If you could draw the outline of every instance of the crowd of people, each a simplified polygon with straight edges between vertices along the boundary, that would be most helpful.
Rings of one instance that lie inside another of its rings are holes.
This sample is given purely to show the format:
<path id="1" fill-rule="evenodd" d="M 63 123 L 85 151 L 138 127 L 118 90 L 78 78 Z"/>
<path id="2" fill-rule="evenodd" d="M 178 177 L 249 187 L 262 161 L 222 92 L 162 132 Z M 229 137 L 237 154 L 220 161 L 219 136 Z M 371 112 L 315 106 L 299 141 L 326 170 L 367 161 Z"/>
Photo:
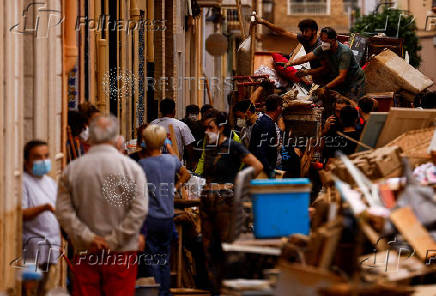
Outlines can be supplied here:
<path id="1" fill-rule="evenodd" d="M 264 112 L 257 112 L 250 100 L 242 100 L 233 107 L 233 121 L 226 112 L 220 112 L 208 104 L 200 108 L 194 105 L 187 106 L 185 118 L 181 120 L 175 119 L 175 102 L 171 99 L 165 99 L 160 102 L 161 117 L 137 129 L 137 151 L 128 155 L 119 132 L 117 118 L 104 116 L 93 106 L 86 106 L 87 112 L 70 110 L 71 134 L 68 144 L 72 159 L 63 172 L 58 185 L 48 174 L 51 169 L 49 150 L 46 142 L 36 140 L 28 142 L 24 148 L 25 170 L 23 181 L 23 239 L 28 260 L 33 259 L 47 270 L 56 269 L 58 257 L 41 249 L 41 239 L 45 242 L 46 248 L 57 246 L 60 253 L 61 234 L 72 246 L 70 259 L 71 263 L 71 287 L 74 295 L 99 295 L 100 291 L 106 291 L 112 295 L 125 295 L 133 293 L 137 277 L 153 276 L 160 285 L 161 295 L 169 295 L 170 283 L 170 272 L 169 263 L 171 242 L 177 235 L 174 224 L 174 196 L 193 174 L 205 178 L 206 182 L 200 200 L 201 235 L 205 268 L 209 282 L 205 286 L 215 295 L 219 294 L 221 282 L 224 275 L 224 255 L 220 244 L 227 240 L 233 197 L 233 188 L 236 176 L 244 167 L 251 166 L 259 177 L 274 178 L 278 168 L 287 169 L 290 176 L 299 177 L 301 152 L 293 146 L 283 145 L 284 130 L 279 127 L 282 110 L 282 98 L 275 94 L 266 98 Z M 324 131 L 326 135 L 339 128 L 347 135 L 355 139 L 358 132 L 358 111 L 348 102 L 337 101 L 335 114 L 327 120 Z M 368 112 L 368 102 L 362 102 L 361 108 Z M 352 149 L 345 145 L 346 153 L 352 153 Z M 47 278 L 57 272 L 47 272 Z M 40 282 L 45 285 L 54 279 Z M 140 261 L 137 254 L 145 254 Z"/>
<path id="2" fill-rule="evenodd" d="M 315 146 L 323 157 L 310 166 L 309 172 L 302 170 L 302 157 L 309 148 L 293 141 L 292 131 L 286 129 L 283 118 L 282 98 L 274 93 L 263 98 L 264 106 L 260 111 L 252 100 L 241 100 L 232 107 L 229 114 L 206 104 L 201 107 L 194 105 L 187 106 L 184 119 L 176 120 L 176 103 L 169 97 L 160 102 L 160 117 L 137 128 L 136 152 L 128 154 L 116 117 L 103 115 L 94 105 L 86 103 L 68 113 L 67 165 L 57 184 L 48 174 L 52 170 L 47 142 L 36 140 L 29 141 L 24 148 L 23 200 L 23 242 L 25 259 L 34 261 L 45 273 L 38 289 L 41 296 L 56 279 L 59 259 L 62 254 L 70 265 L 69 282 L 73 295 L 134 295 L 136 278 L 151 276 L 160 284 L 160 295 L 170 295 L 171 280 L 170 267 L 170 244 L 177 236 L 174 220 L 174 197 L 193 174 L 204 179 L 206 183 L 201 194 L 200 203 L 202 257 L 201 263 L 206 273 L 204 286 L 214 295 L 220 295 L 221 281 L 225 274 L 225 256 L 220 244 L 228 239 L 233 203 L 233 189 L 237 173 L 249 166 L 254 168 L 256 178 L 275 178 L 278 173 L 288 177 L 310 177 L 315 191 L 320 188 L 317 170 L 323 169 L 338 151 L 348 155 L 354 152 L 370 112 L 377 110 L 377 101 L 364 96 L 365 77 L 349 47 L 337 41 L 336 32 L 330 27 L 323 28 L 318 37 L 318 25 L 312 20 L 304 20 L 299 25 L 302 34 L 290 33 L 262 19 L 257 22 L 267 26 L 274 32 L 298 40 L 306 51 L 306 55 L 286 63 L 285 67 L 309 62 L 312 68 L 299 70 L 297 77 L 311 75 L 314 81 L 320 84 L 319 96 L 332 99 L 324 107 L 325 113 L 322 131 Z M 69 242 L 70 252 L 64 255 L 61 237 Z"/>

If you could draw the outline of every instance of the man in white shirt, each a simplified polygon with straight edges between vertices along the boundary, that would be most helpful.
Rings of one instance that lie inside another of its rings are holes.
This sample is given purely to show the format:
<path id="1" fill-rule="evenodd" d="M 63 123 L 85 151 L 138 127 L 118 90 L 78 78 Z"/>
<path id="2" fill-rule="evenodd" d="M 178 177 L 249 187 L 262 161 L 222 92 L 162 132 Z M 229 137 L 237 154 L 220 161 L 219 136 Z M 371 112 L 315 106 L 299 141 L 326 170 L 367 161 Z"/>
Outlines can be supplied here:
<path id="1" fill-rule="evenodd" d="M 56 213 L 60 224 L 67 234 L 73 246 L 75 254 L 73 262 L 73 295 L 85 296 L 90 295 L 134 295 L 136 278 L 137 265 L 140 260 L 145 260 L 138 257 L 136 253 L 139 247 L 139 232 L 147 214 L 148 208 L 148 194 L 145 175 L 142 169 L 135 161 L 120 153 L 115 147 L 120 125 L 115 117 L 97 117 L 89 124 L 89 142 L 91 146 L 87 154 L 71 162 L 66 168 L 59 182 L 59 188 L 56 206 Z"/>
<path id="2" fill-rule="evenodd" d="M 56 202 L 57 186 L 54 180 L 50 177 L 46 175 L 51 169 L 51 165 L 49 157 L 49 150 L 46 142 L 35 140 L 26 143 L 24 150 L 24 171 L 22 181 L 22 204 L 23 226 L 23 256 L 24 262 L 31 263 L 35 263 L 43 272 L 43 277 L 38 287 L 38 295 L 44 295 L 51 288 L 55 287 L 58 280 L 58 274 L 56 266 L 59 256 L 62 255 L 60 230 L 58 222 L 54 214 L 54 207 Z"/>
<path id="3" fill-rule="evenodd" d="M 160 110 L 162 117 L 152 121 L 151 124 L 156 124 L 162 126 L 166 129 L 168 134 L 168 138 L 170 138 L 170 132 L 169 125 L 173 125 L 174 132 L 178 147 L 179 155 L 179 159 L 183 159 L 184 149 L 186 148 L 191 150 L 192 146 L 188 146 L 196 141 L 192 134 L 188 126 L 183 122 L 174 118 L 175 116 L 175 103 L 173 99 L 166 98 L 160 102 Z M 173 141 L 175 140 L 171 139 Z"/>

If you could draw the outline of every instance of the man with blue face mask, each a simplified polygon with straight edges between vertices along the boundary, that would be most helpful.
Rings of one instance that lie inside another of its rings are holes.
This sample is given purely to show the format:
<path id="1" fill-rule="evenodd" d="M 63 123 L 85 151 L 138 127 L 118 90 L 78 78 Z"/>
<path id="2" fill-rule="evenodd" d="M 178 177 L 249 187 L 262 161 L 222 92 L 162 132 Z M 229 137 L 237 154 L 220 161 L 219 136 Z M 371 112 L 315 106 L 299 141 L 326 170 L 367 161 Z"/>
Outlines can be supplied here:
<path id="1" fill-rule="evenodd" d="M 49 151 L 47 143 L 43 141 L 33 140 L 26 144 L 24 150 L 24 171 L 22 181 L 22 203 L 23 225 L 23 260 L 27 263 L 33 263 L 39 267 L 43 271 L 43 278 L 38 287 L 38 295 L 43 295 L 58 282 L 59 273 L 56 264 L 61 253 L 61 241 L 58 221 L 53 213 L 56 201 L 57 191 L 57 185 L 53 179 L 46 175 L 51 169 L 51 165 L 49 157 Z"/>

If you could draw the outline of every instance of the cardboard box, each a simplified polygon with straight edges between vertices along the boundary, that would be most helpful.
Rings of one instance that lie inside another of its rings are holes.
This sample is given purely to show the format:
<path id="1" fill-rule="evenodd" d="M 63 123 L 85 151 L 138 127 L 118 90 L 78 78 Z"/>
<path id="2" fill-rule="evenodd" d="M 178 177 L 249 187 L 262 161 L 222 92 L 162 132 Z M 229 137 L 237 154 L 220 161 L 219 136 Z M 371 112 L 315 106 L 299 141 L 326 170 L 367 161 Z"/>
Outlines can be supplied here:
<path id="1" fill-rule="evenodd" d="M 419 71 L 410 65 L 403 59 L 389 49 L 386 49 L 376 56 L 370 59 L 369 63 L 365 69 L 366 79 L 366 88 L 367 92 L 395 92 L 401 89 L 404 89 L 411 93 L 416 94 L 433 85 L 433 81 L 424 75 Z"/>
<path id="2" fill-rule="evenodd" d="M 385 147 L 373 150 L 353 154 L 348 156 L 355 166 L 368 178 L 372 180 L 389 177 L 397 177 L 401 176 L 402 170 L 401 154 L 402 152 L 401 148 L 395 146 L 390 147 Z M 340 159 L 336 159 L 330 166 L 332 173 L 345 182 L 349 184 L 355 184 L 354 180 Z"/>

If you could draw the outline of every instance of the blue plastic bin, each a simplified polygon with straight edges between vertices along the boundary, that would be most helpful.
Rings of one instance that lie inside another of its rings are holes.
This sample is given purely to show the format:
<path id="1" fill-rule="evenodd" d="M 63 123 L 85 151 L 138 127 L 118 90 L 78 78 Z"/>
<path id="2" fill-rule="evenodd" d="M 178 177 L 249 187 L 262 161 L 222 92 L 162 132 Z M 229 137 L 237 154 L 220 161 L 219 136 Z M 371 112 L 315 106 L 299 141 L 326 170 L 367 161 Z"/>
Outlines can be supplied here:
<path id="1" fill-rule="evenodd" d="M 308 209 L 309 205 L 311 186 L 309 179 L 305 178 L 290 178 L 286 179 L 256 179 L 251 181 L 250 189 L 252 196 L 254 227 L 254 234 L 256 238 L 273 238 L 287 236 L 294 233 L 309 234 L 310 225 Z"/>

